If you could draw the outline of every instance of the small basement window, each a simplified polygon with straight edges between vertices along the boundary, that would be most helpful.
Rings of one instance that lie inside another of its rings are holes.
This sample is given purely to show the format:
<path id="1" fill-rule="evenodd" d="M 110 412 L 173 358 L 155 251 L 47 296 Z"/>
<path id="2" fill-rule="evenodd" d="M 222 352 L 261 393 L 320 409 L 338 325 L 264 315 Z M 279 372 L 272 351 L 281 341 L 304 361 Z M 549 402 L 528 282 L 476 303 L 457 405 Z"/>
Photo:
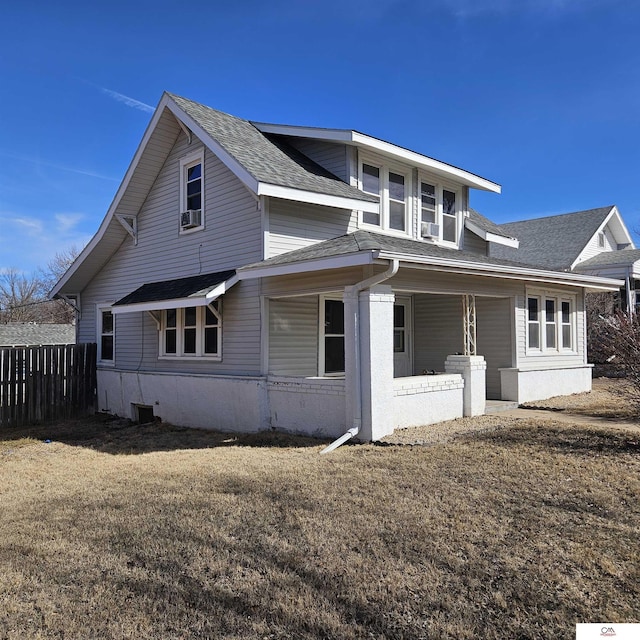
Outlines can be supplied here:
<path id="1" fill-rule="evenodd" d="M 152 406 L 142 405 L 134 405 L 134 410 L 135 422 L 139 424 L 144 424 L 153 422 L 155 419 L 153 408 Z"/>

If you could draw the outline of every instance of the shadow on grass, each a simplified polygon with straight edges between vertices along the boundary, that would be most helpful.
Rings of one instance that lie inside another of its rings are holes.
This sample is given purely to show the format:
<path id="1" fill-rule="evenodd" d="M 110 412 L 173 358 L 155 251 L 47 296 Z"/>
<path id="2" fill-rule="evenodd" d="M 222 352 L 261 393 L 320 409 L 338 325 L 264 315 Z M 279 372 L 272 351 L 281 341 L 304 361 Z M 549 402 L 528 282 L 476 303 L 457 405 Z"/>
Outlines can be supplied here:
<path id="1" fill-rule="evenodd" d="M 33 425 L 25 427 L 0 429 L 0 444 L 4 443 L 5 447 L 12 442 L 34 440 L 44 442 L 58 442 L 72 446 L 83 447 L 110 454 L 128 454 L 133 455 L 153 452 L 224 447 L 287 448 L 316 447 L 322 445 L 326 440 L 272 431 L 265 431 L 249 434 L 238 434 L 209 430 L 181 427 L 159 422 L 144 424 L 133 424 L 126 420 L 98 414 L 83 419 L 67 420 L 45 425 Z"/>
<path id="2" fill-rule="evenodd" d="M 640 436 L 631 432 L 607 430 L 606 428 L 575 426 L 538 426 L 520 426 L 512 428 L 478 433 L 471 433 L 464 435 L 460 439 L 467 442 L 477 442 L 506 447 L 537 447 L 558 453 L 574 454 L 587 456 L 598 455 L 640 454 Z"/>
<path id="3" fill-rule="evenodd" d="M 613 408 L 609 409 L 603 408 L 585 408 L 575 407 L 568 410 L 565 408 L 550 406 L 543 403 L 540 404 L 528 403 L 521 406 L 522 409 L 531 410 L 547 411 L 551 413 L 561 413 L 567 415 L 575 414 L 581 416 L 608 420 L 614 423 L 627 423 L 640 420 L 640 414 L 632 408 L 624 406 L 620 408 Z"/>

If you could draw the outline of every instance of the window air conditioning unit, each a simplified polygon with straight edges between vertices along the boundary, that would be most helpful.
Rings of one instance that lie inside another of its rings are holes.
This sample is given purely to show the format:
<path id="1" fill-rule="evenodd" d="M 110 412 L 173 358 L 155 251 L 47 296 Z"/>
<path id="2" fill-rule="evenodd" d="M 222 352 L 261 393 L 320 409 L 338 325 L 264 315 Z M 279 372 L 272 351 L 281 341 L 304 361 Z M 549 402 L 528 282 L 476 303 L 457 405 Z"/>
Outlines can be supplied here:
<path id="1" fill-rule="evenodd" d="M 421 234 L 422 238 L 439 238 L 439 225 L 435 223 L 429 222 L 421 222 Z"/>
<path id="2" fill-rule="evenodd" d="M 200 226 L 201 224 L 201 209 L 191 209 L 181 213 L 181 220 L 180 224 L 182 229 L 188 229 Z"/>

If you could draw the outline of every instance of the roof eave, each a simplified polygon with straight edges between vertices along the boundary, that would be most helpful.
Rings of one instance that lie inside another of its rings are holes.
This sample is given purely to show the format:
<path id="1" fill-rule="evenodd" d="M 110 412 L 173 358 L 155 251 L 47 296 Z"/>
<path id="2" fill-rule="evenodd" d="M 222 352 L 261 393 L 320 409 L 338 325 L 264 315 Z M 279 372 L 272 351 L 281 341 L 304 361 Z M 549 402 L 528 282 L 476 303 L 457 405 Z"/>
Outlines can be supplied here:
<path id="1" fill-rule="evenodd" d="M 169 106 L 170 96 L 165 92 L 162 96 L 139 144 L 124 177 L 104 218 L 98 230 L 65 273 L 55 285 L 49 294 L 50 299 L 55 298 L 63 289 L 66 284 L 77 271 L 101 240 L 110 224 L 125 193 L 153 133 L 162 115 L 165 106 Z M 123 239 L 126 234 L 123 228 Z"/>
<path id="2" fill-rule="evenodd" d="M 494 243 L 514 248 L 519 248 L 519 242 L 517 238 L 503 236 L 492 233 L 485 230 L 468 218 L 465 218 L 465 227 L 485 241 Z"/>
<path id="3" fill-rule="evenodd" d="M 378 252 L 374 250 L 366 250 L 335 256 L 298 261 L 279 265 L 250 266 L 238 269 L 238 276 L 240 280 L 305 273 L 309 272 L 373 264 L 377 258 Z"/>
<path id="4" fill-rule="evenodd" d="M 501 185 L 454 166 L 368 135 L 353 130 L 335 129 L 326 129 L 252 122 L 254 126 L 264 133 L 269 133 L 287 136 L 300 137 L 353 145 L 376 152 L 413 165 L 449 179 L 454 180 L 472 188 L 501 194 Z"/>
<path id="5" fill-rule="evenodd" d="M 554 272 L 524 267 L 516 267 L 508 265 L 485 264 L 464 260 L 455 260 L 447 258 L 431 257 L 420 257 L 413 255 L 394 252 L 380 251 L 379 255 L 380 259 L 398 259 L 407 266 L 415 265 L 424 268 L 431 268 L 443 271 L 451 271 L 462 272 L 473 275 L 487 275 L 499 278 L 508 279 L 527 280 L 552 284 L 562 284 L 590 288 L 607 291 L 616 291 L 624 284 L 621 280 L 581 275 L 573 273 Z"/>
<path id="6" fill-rule="evenodd" d="M 338 196 L 287 187 L 279 185 L 264 183 L 258 183 L 257 194 L 295 201 L 321 205 L 342 209 L 353 210 L 357 210 L 374 213 L 379 213 L 379 203 L 342 196 Z"/>

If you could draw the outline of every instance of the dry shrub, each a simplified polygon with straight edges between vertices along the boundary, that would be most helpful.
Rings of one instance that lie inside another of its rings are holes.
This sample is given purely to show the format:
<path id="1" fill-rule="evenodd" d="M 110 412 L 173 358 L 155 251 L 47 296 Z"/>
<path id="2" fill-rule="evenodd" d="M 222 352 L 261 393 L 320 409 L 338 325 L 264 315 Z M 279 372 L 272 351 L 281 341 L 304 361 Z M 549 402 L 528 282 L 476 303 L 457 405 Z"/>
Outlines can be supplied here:
<path id="1" fill-rule="evenodd" d="M 592 322 L 590 334 L 593 347 L 599 354 L 600 359 L 607 363 L 613 375 L 623 378 L 627 382 L 619 387 L 620 393 L 634 405 L 637 414 L 640 414 L 640 317 L 637 313 L 632 315 L 619 311 L 609 316 L 601 316 Z"/>

